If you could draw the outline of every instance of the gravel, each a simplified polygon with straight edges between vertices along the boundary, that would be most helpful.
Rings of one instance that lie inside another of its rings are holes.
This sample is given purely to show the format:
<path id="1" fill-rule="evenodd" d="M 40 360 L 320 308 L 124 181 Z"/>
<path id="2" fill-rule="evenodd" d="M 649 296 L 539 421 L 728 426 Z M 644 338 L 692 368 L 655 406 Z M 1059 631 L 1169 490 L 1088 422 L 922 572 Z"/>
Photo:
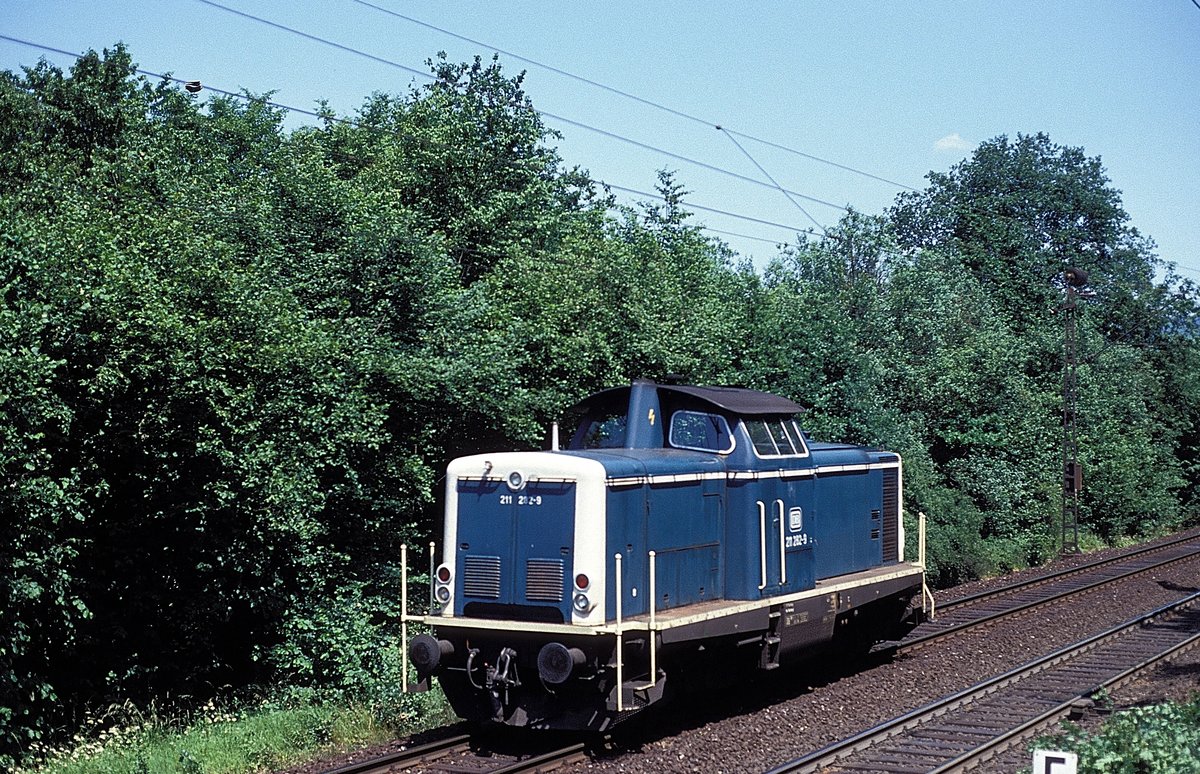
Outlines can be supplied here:
<path id="1" fill-rule="evenodd" d="M 751 680 L 711 701 L 690 702 L 669 708 L 618 734 L 615 751 L 568 770 L 596 772 L 737 772 L 766 770 L 968 686 L 1181 597 L 1198 586 L 1200 559 L 1180 562 L 1140 578 L 1106 586 L 1073 599 L 1031 611 L 1015 620 L 1000 622 L 944 643 L 851 669 L 828 660 L 771 673 L 771 679 Z M 1113 692 L 1118 704 L 1160 700 L 1159 695 L 1183 700 L 1197 685 L 1199 656 L 1181 657 L 1161 674 Z M 971 583 L 938 593 L 939 602 L 1122 552 L 1111 549 L 1082 556 L 1067 557 L 1044 567 Z M 348 756 L 288 770 L 288 774 L 316 774 L 350 761 Z M 1013 771 L 1030 763 L 1024 751 L 996 761 L 996 771 Z M 396 746 L 358 751 L 355 759 Z"/>
<path id="2" fill-rule="evenodd" d="M 759 689 L 759 695 L 772 697 L 769 706 L 728 707 L 724 716 L 694 708 L 685 711 L 690 722 L 662 723 L 662 735 L 642 742 L 638 748 L 612 760 L 594 762 L 582 768 L 600 772 L 681 771 L 704 772 L 764 771 L 1009 669 L 1185 595 L 1180 588 L 1194 588 L 1200 573 L 1200 560 L 1182 562 L 1141 579 L 1099 589 L 1072 600 L 1031 611 L 1015 621 L 998 622 L 981 632 L 965 634 L 943 645 L 924 648 L 863 671 L 835 676 L 827 682 L 820 676 L 819 667 L 795 671 L 788 679 Z"/>

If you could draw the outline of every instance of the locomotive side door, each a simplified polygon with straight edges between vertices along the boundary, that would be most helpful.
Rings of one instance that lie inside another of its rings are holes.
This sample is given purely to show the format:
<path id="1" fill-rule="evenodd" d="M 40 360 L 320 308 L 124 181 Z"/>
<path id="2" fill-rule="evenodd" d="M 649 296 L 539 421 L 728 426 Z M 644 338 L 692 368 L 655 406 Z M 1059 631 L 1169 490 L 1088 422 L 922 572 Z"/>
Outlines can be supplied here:
<path id="1" fill-rule="evenodd" d="M 764 419 L 745 422 L 759 461 L 766 469 L 760 471 L 754 486 L 753 504 L 758 522 L 759 596 L 766 597 L 812 588 L 815 584 L 813 555 L 814 544 L 811 538 L 814 517 L 814 497 L 813 464 L 801 434 L 790 419 Z"/>
<path id="2" fill-rule="evenodd" d="M 786 513 L 786 527 L 781 531 L 789 583 L 792 590 L 804 590 L 813 588 L 815 584 L 815 541 L 812 536 L 817 516 L 814 496 L 815 484 L 811 459 L 796 461 L 796 467 L 783 471 L 781 477 L 783 506 L 776 503 L 781 520 Z"/>
<path id="3" fill-rule="evenodd" d="M 810 469 L 783 469 L 759 479 L 754 502 L 758 527 L 760 571 L 759 588 L 760 596 L 767 597 L 812 588 L 814 584 L 813 565 L 813 544 L 809 533 L 814 516 L 812 506 L 813 482 Z"/>

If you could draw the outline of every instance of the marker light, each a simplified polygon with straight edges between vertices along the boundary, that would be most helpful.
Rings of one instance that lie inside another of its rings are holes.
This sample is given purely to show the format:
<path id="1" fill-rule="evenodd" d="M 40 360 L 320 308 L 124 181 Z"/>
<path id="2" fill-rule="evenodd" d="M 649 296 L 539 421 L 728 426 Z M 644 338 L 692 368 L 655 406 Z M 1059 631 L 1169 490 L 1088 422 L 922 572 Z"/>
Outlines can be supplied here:
<path id="1" fill-rule="evenodd" d="M 585 590 L 589 587 L 590 581 L 586 574 L 580 573 L 575 578 L 575 586 L 581 590 Z"/>
<path id="2" fill-rule="evenodd" d="M 444 583 L 449 583 L 451 576 L 451 572 L 448 566 L 442 564 L 437 570 L 436 576 L 439 582 Z"/>

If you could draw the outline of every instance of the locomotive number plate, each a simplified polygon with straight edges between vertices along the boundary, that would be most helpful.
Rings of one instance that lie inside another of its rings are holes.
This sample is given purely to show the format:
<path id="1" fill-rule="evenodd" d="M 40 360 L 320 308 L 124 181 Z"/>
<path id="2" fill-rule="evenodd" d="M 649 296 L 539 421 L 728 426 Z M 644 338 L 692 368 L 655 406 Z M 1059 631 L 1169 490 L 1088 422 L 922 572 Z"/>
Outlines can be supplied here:
<path id="1" fill-rule="evenodd" d="M 519 506 L 538 506 L 542 505 L 543 499 L 541 495 L 523 495 L 501 494 L 499 498 L 500 505 L 513 505 L 514 503 Z"/>

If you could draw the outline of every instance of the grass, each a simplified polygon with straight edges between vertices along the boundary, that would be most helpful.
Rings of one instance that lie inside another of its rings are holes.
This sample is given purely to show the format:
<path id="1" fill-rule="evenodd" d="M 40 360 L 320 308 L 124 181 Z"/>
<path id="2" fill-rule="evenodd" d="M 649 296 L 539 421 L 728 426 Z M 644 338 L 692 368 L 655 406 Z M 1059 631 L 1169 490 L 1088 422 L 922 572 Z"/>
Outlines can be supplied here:
<path id="1" fill-rule="evenodd" d="M 69 748 L 39 751 L 46 761 L 37 768 L 24 770 L 29 774 L 246 774 L 275 771 L 339 751 L 387 741 L 452 720 L 441 693 L 403 696 L 396 706 L 382 708 L 333 702 L 293 702 L 289 707 L 266 703 L 247 711 L 222 710 L 210 702 L 185 723 L 143 717 L 128 708 L 118 708 L 107 716 L 103 729 L 75 736 Z M 113 723 L 113 715 L 120 716 L 120 722 Z"/>

